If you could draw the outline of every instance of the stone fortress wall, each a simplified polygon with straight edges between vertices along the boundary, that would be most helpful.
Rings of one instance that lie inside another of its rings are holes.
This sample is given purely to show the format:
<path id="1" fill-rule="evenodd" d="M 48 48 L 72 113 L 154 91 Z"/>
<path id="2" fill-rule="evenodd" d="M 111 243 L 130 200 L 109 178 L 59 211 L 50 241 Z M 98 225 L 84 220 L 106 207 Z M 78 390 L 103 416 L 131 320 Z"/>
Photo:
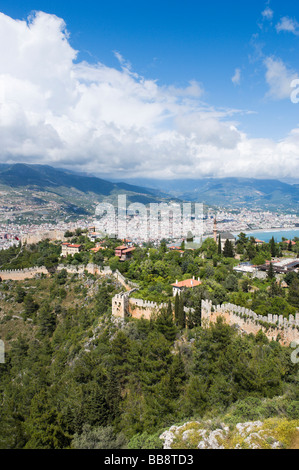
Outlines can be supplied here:
<path id="1" fill-rule="evenodd" d="M 249 334 L 257 334 L 259 330 L 263 331 L 269 340 L 274 340 L 279 339 L 280 343 L 284 345 L 288 345 L 293 342 L 299 342 L 299 312 L 295 316 L 291 315 L 287 319 L 281 315 L 275 315 L 269 314 L 266 316 L 259 315 L 249 309 L 228 303 L 216 306 L 213 306 L 211 301 L 202 300 L 202 319 L 209 323 L 215 323 L 220 315 L 229 325 L 236 325 L 240 330 L 242 332 Z"/>
<path id="2" fill-rule="evenodd" d="M 21 270 L 12 270 L 0 271 L 0 277 L 3 281 L 6 280 L 13 280 L 20 281 L 22 280 L 35 278 L 38 275 L 44 274 L 45 275 L 49 275 L 49 273 L 47 269 L 43 266 L 39 267 L 34 267 Z"/>
<path id="3" fill-rule="evenodd" d="M 215 306 L 210 301 L 202 300 L 202 318 L 203 326 L 215 322 L 220 315 L 228 324 L 237 326 L 241 332 L 257 334 L 261 329 L 269 339 L 278 339 L 283 344 L 287 345 L 293 342 L 299 342 L 299 312 L 295 316 L 290 315 L 288 319 L 280 315 L 272 315 L 264 316 L 258 315 L 249 309 L 228 303 Z M 167 304 L 160 304 L 130 297 L 130 294 L 138 289 L 138 285 L 128 280 L 118 271 L 112 272 L 109 267 L 100 268 L 99 266 L 90 263 L 85 266 L 60 265 L 56 268 L 58 272 L 64 269 L 71 274 L 82 274 L 86 271 L 91 274 L 101 276 L 112 275 L 122 284 L 126 291 L 113 297 L 112 302 L 112 314 L 114 317 L 123 318 L 130 316 L 134 318 L 141 318 L 150 319 L 153 314 L 163 308 L 167 308 Z M 0 278 L 3 280 L 14 280 L 19 281 L 27 279 L 32 279 L 41 275 L 49 275 L 48 270 L 43 266 L 39 267 L 34 267 L 21 270 L 14 270 L 0 271 Z M 185 307 L 186 315 L 191 310 Z"/>
<path id="4" fill-rule="evenodd" d="M 258 315 L 254 312 L 243 307 L 227 303 L 222 305 L 214 306 L 211 301 L 202 300 L 202 325 L 208 327 L 211 323 L 215 323 L 218 317 L 222 317 L 226 323 L 232 326 L 235 325 L 242 333 L 251 334 L 257 334 L 261 329 L 270 340 L 277 340 L 284 345 L 288 345 L 293 342 L 299 342 L 299 312 L 296 316 L 290 315 L 288 319 L 282 316 L 272 315 L 264 316 Z M 167 304 L 161 304 L 134 298 L 130 298 L 130 294 L 137 289 L 115 295 L 112 300 L 112 316 L 123 319 L 126 317 L 150 319 L 152 315 L 163 308 L 167 308 Z M 193 309 L 184 308 L 187 315 Z"/>

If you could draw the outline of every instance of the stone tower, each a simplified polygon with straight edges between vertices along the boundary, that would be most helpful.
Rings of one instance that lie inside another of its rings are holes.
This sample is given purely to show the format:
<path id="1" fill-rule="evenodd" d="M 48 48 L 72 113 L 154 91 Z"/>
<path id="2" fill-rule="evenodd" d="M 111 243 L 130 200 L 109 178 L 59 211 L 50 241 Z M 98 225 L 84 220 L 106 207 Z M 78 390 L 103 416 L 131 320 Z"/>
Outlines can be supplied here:
<path id="1" fill-rule="evenodd" d="M 216 215 L 214 218 L 214 224 L 213 233 L 213 237 L 216 244 L 217 242 L 217 226 Z"/>

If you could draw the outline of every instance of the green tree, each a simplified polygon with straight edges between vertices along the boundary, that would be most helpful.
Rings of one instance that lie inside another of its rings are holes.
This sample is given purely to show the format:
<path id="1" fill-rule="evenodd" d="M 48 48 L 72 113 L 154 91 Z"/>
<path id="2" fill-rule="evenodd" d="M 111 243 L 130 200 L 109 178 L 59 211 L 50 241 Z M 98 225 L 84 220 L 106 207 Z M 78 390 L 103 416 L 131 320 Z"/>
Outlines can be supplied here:
<path id="1" fill-rule="evenodd" d="M 41 336 L 45 336 L 47 335 L 51 336 L 55 330 L 56 326 L 56 315 L 54 311 L 50 307 L 49 303 L 46 303 L 45 305 L 41 307 L 38 317 L 39 331 L 39 332 Z"/>
<path id="2" fill-rule="evenodd" d="M 24 308 L 25 306 L 24 317 L 27 318 L 33 318 L 39 307 L 38 303 L 34 301 L 33 295 L 29 294 L 25 296 L 24 301 Z"/>
<path id="3" fill-rule="evenodd" d="M 299 308 L 299 279 L 297 278 L 295 278 L 290 285 L 289 289 L 288 298 L 288 302 L 292 305 L 297 308 Z"/>
<path id="4" fill-rule="evenodd" d="M 75 434 L 72 443 L 72 448 L 75 449 L 121 449 L 125 447 L 126 441 L 125 437 L 121 434 L 115 434 L 114 430 L 112 426 L 102 427 L 104 426 L 96 427 L 92 427 L 88 424 L 83 425 L 83 430 L 81 434 Z"/>
<path id="5" fill-rule="evenodd" d="M 175 324 L 178 325 L 179 321 L 179 309 L 180 301 L 180 297 L 178 293 L 176 293 L 175 300 L 175 305 L 174 314 L 175 320 Z"/>
<path id="6" fill-rule="evenodd" d="M 155 326 L 158 331 L 164 335 L 167 340 L 173 343 L 175 339 L 177 331 L 177 330 L 174 324 L 173 319 L 172 305 L 170 301 L 169 301 L 167 309 L 163 308 L 160 312 L 156 320 L 155 325 Z"/>
<path id="7" fill-rule="evenodd" d="M 277 253 L 276 246 L 275 242 L 274 237 L 272 237 L 269 243 L 271 255 L 273 257 L 275 257 Z"/>
<path id="8" fill-rule="evenodd" d="M 202 316 L 202 306 L 201 308 L 202 298 L 200 294 L 196 299 L 193 306 L 194 310 L 192 313 L 191 317 L 192 319 L 192 328 L 201 326 Z M 188 327 L 190 328 L 189 324 Z"/>
<path id="9" fill-rule="evenodd" d="M 221 239 L 221 235 L 219 233 L 218 242 L 218 255 L 221 255 L 222 253 Z"/>
<path id="10" fill-rule="evenodd" d="M 274 278 L 275 280 L 275 275 L 273 266 L 272 262 L 270 262 L 269 269 L 268 268 L 267 278 L 272 281 Z"/>
<path id="11" fill-rule="evenodd" d="M 223 250 L 223 256 L 226 257 L 234 257 L 234 252 L 232 242 L 228 239 L 226 239 Z"/>
<path id="12" fill-rule="evenodd" d="M 178 311 L 178 326 L 180 329 L 184 329 L 186 326 L 186 315 L 184 309 L 184 300 L 183 295 L 180 295 Z"/>
<path id="13" fill-rule="evenodd" d="M 16 292 L 17 296 L 16 294 L 16 302 L 18 303 L 22 303 L 24 301 L 26 294 L 26 293 L 22 287 L 18 286 Z"/>
<path id="14" fill-rule="evenodd" d="M 30 409 L 30 415 L 28 419 L 25 423 L 25 429 L 28 440 L 25 446 L 26 449 L 64 449 L 69 447 L 71 442 L 71 437 L 65 430 L 65 425 L 61 414 L 51 405 L 48 394 L 43 389 L 33 397 Z"/>

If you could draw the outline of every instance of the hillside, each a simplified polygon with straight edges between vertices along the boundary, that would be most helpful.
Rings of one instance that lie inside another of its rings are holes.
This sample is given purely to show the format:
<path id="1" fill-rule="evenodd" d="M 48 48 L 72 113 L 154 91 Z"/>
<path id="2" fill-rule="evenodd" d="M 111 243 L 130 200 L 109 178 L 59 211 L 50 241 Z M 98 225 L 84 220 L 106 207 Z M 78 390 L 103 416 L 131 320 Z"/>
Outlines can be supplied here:
<path id="1" fill-rule="evenodd" d="M 243 436 L 235 432 L 234 425 L 260 420 L 267 427 L 254 430 L 264 439 L 261 443 L 263 448 L 273 444 L 279 448 L 298 447 L 298 366 L 292 359 L 293 345 L 285 346 L 262 333 L 247 334 L 235 325 L 231 327 L 220 318 L 214 323 L 205 324 L 201 299 L 212 300 L 215 305 L 228 301 L 253 308 L 263 315 L 284 310 L 285 315 L 295 312 L 299 297 L 297 273 L 283 277 L 289 285 L 284 295 L 281 287 L 269 280 L 252 279 L 250 283 L 255 289 L 249 292 L 248 280 L 232 273 L 236 260 L 219 255 L 219 263 L 213 263 L 211 248 L 218 245 L 205 241 L 199 251 L 186 250 L 182 258 L 178 253 L 166 250 L 163 242 L 159 249 L 136 247 L 131 260 L 122 263 L 113 255 L 121 240 L 106 239 L 104 249 L 97 253 L 90 251 L 94 245 L 83 232 L 69 235 L 70 242 L 82 244 L 81 252 L 66 258 L 60 258 L 61 244 L 45 241 L 22 248 L 14 247 L 0 251 L 0 266 L 4 269 L 17 269 L 32 266 L 46 266 L 48 271 L 33 278 L 3 279 L 0 283 L 0 337 L 5 347 L 5 362 L 0 365 L 0 421 L 0 448 L 38 448 L 161 449 L 165 443 L 160 437 L 163 433 L 177 429 L 173 439 L 174 448 L 208 448 L 216 443 L 227 448 L 245 448 L 250 432 Z M 106 270 L 104 274 L 93 274 L 81 268 L 91 262 L 121 272 L 124 277 L 141 286 L 140 293 L 146 298 L 149 294 L 157 302 L 166 301 L 167 308 L 159 308 L 150 319 L 128 316 L 122 321 L 112 315 L 115 296 L 125 289 L 118 279 Z M 175 279 L 189 278 L 193 275 L 201 278 L 202 284 L 180 294 L 180 300 L 173 298 L 171 285 Z M 184 306 L 195 308 L 193 315 L 184 315 Z M 182 423 L 195 423 L 195 427 L 181 428 Z M 269 428 L 274 421 L 278 423 L 275 430 Z M 249 239 L 245 248 L 253 243 Z"/>
<path id="2" fill-rule="evenodd" d="M 9 220 L 20 223 L 33 220 L 37 221 L 63 219 L 65 220 L 69 218 L 75 219 L 81 216 L 93 215 L 97 203 L 104 200 L 111 203 L 116 204 L 118 195 L 126 194 L 128 203 L 137 202 L 145 204 L 164 201 L 169 201 L 173 197 L 161 194 L 156 194 L 155 190 L 148 189 L 138 186 L 125 183 L 114 183 L 95 177 L 83 175 L 45 165 L 33 165 L 16 163 L 12 165 L 0 164 L 0 205 L 6 208 L 5 215 L 9 211 Z"/>

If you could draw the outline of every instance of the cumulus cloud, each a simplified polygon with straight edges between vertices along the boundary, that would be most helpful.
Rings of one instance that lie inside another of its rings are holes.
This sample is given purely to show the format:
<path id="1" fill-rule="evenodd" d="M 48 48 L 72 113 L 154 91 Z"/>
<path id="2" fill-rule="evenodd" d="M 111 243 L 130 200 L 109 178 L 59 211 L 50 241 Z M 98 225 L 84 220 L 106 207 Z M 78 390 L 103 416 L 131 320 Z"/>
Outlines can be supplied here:
<path id="1" fill-rule="evenodd" d="M 268 57 L 264 60 L 264 64 L 266 68 L 266 81 L 269 86 L 269 90 L 267 94 L 268 97 L 279 100 L 287 98 L 289 99 L 293 90 L 291 85 L 292 81 L 299 77 L 298 76 L 297 73 L 287 68 L 283 61 L 279 58 L 272 57 Z"/>
<path id="2" fill-rule="evenodd" d="M 282 31 L 289 32 L 290 32 L 296 35 L 299 35 L 299 23 L 294 19 L 287 17 L 283 17 L 276 26 L 276 29 L 278 33 Z"/>
<path id="3" fill-rule="evenodd" d="M 282 142 L 276 143 L 270 140 L 248 138 L 239 128 L 237 117 L 240 111 L 232 109 L 215 109 L 202 101 L 205 93 L 202 83 L 192 79 L 186 87 L 162 86 L 156 80 L 149 80 L 133 71 L 133 67 L 118 51 L 114 53 L 120 63 L 120 69 L 112 68 L 100 63 L 77 62 L 77 52 L 71 46 L 64 21 L 54 15 L 38 12 L 25 21 L 15 20 L 0 13 L 0 157 L 3 162 L 27 161 L 33 163 L 43 163 L 83 171 L 108 177 L 154 177 L 158 178 L 216 176 L 235 176 L 284 177 L 298 173 L 299 164 L 298 157 L 299 131 L 295 130 Z M 274 69 L 280 65 L 287 78 L 292 75 L 272 58 L 266 62 L 268 83 L 275 95 L 286 94 L 286 87 L 279 85 L 278 72 Z M 236 74 L 236 84 L 240 77 Z"/>

